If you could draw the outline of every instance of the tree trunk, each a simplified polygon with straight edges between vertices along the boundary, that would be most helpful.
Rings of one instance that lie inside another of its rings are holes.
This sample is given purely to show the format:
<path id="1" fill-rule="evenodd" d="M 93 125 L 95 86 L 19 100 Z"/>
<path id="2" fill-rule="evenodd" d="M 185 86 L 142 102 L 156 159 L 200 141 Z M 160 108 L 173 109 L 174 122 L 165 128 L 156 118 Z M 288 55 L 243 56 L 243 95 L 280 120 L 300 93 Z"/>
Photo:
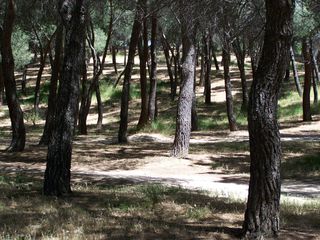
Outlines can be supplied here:
<path id="1" fill-rule="evenodd" d="M 181 29 L 183 50 L 181 83 L 180 94 L 178 104 L 177 116 L 176 121 L 176 130 L 174 143 L 173 145 L 172 156 L 179 157 L 185 157 L 188 153 L 189 149 L 189 145 L 191 130 L 191 117 L 192 105 L 194 93 L 194 81 L 195 59 L 196 51 L 195 40 L 196 30 L 194 24 L 191 19 L 185 19 L 186 16 L 182 17 Z"/>
<path id="2" fill-rule="evenodd" d="M 211 41 L 209 33 L 205 33 L 207 34 L 203 37 L 204 48 L 205 64 L 205 104 L 211 104 L 211 69 L 212 65 L 211 46 Z"/>
<path id="3" fill-rule="evenodd" d="M 174 101 L 175 95 L 175 82 L 173 73 L 172 68 L 172 63 L 170 60 L 170 46 L 166 38 L 166 37 L 161 28 L 160 27 L 161 35 L 161 40 L 164 53 L 166 61 L 167 68 L 170 82 L 170 84 L 171 92 L 170 90 L 171 101 Z"/>
<path id="4" fill-rule="evenodd" d="M 152 23 L 151 38 L 151 65 L 150 86 L 149 98 L 148 117 L 148 122 L 151 123 L 154 121 L 157 114 L 156 110 L 157 100 L 157 60 L 156 51 L 157 31 L 158 20 L 156 14 L 154 14 L 151 19 Z"/>
<path id="5" fill-rule="evenodd" d="M 143 5 L 144 11 L 143 29 L 143 33 L 142 36 L 139 41 L 139 46 L 140 70 L 140 78 L 141 100 L 141 111 L 139 120 L 138 124 L 138 128 L 142 128 L 147 124 L 148 120 L 148 106 L 147 77 L 147 72 L 148 50 L 148 28 L 146 15 L 147 13 L 147 7 Z"/>
<path id="6" fill-rule="evenodd" d="M 0 61 L 0 105 L 1 107 L 4 103 L 4 81 L 3 76 L 2 65 L 2 61 Z"/>
<path id="7" fill-rule="evenodd" d="M 123 65 L 126 66 L 127 64 L 127 48 L 128 47 L 124 46 L 124 61 Z"/>
<path id="8" fill-rule="evenodd" d="M 54 37 L 56 33 L 56 32 L 49 38 L 45 47 L 43 46 L 39 35 L 35 27 L 33 27 L 34 31 L 40 47 L 40 66 L 37 75 L 35 91 L 34 100 L 34 110 L 36 115 L 40 114 L 39 113 L 40 93 L 40 88 L 43 71 L 46 63 L 47 56 L 51 48 L 51 42 Z"/>
<path id="9" fill-rule="evenodd" d="M 27 71 L 28 65 L 25 65 L 22 77 L 21 86 L 21 93 L 24 95 L 26 95 L 26 91 L 27 77 Z"/>
<path id="10" fill-rule="evenodd" d="M 55 57 L 53 61 L 51 77 L 50 83 L 50 87 L 48 101 L 48 105 L 46 117 L 46 121 L 44 129 L 43 134 L 39 143 L 39 145 L 48 145 L 52 132 L 54 125 L 55 111 L 56 107 L 57 95 L 57 89 L 59 76 L 61 68 L 62 53 L 63 47 L 63 27 L 61 24 L 58 28 L 55 43 Z"/>
<path id="11" fill-rule="evenodd" d="M 200 69 L 200 75 L 199 86 L 204 86 L 204 82 L 205 76 L 206 71 L 205 58 L 204 50 L 205 46 L 201 49 L 201 59 L 200 66 L 201 64 Z M 205 90 L 204 93 L 205 95 Z"/>
<path id="12" fill-rule="evenodd" d="M 224 77 L 225 83 L 226 101 L 227 113 L 230 131 L 236 131 L 238 130 L 236 122 L 235 114 L 234 113 L 233 102 L 232 87 L 230 73 L 230 46 L 228 42 L 224 44 L 223 51 L 223 57 Z M 229 40 L 224 40 L 227 41 Z"/>
<path id="13" fill-rule="evenodd" d="M 109 0 L 110 8 L 110 16 L 109 25 L 106 42 L 105 43 L 102 59 L 100 63 L 100 57 L 97 52 L 94 45 L 95 41 L 95 36 L 94 29 L 92 21 L 90 21 L 90 33 L 87 38 L 88 45 L 91 51 L 91 55 L 93 59 L 93 77 L 89 87 L 87 91 L 86 81 L 87 77 L 86 69 L 83 69 L 83 74 L 86 74 L 83 77 L 83 93 L 81 101 L 81 105 L 79 113 L 79 134 L 87 134 L 87 117 L 89 113 L 91 105 L 92 97 L 93 93 L 96 92 L 98 114 L 97 129 L 100 130 L 102 129 L 103 115 L 103 106 L 101 98 L 100 88 L 99 81 L 100 77 L 103 72 L 103 69 L 105 64 L 107 53 L 113 30 L 113 21 L 114 17 L 113 12 L 113 0 Z"/>
<path id="14" fill-rule="evenodd" d="M 128 116 L 129 99 L 130 87 L 131 76 L 134 63 L 134 59 L 137 45 L 139 40 L 139 36 L 141 31 L 142 26 L 141 22 L 144 14 L 141 10 L 141 6 L 144 6 L 146 0 L 138 0 L 133 27 L 132 30 L 129 48 L 128 60 L 125 71 L 121 100 L 120 124 L 118 135 L 118 139 L 119 143 L 126 143 L 127 141 Z"/>
<path id="15" fill-rule="evenodd" d="M 241 46 L 240 39 L 236 39 L 233 44 L 233 48 L 236 56 L 238 68 L 240 72 L 241 83 L 242 89 L 242 104 L 241 111 L 243 112 L 247 112 L 248 100 L 248 95 L 247 84 L 245 68 L 245 61 L 246 51 L 244 41 L 241 48 Z"/>
<path id="16" fill-rule="evenodd" d="M 116 75 L 118 75 L 117 62 L 116 58 L 117 54 L 117 51 L 115 46 L 112 46 L 112 61 L 114 69 Z"/>
<path id="17" fill-rule="evenodd" d="M 71 0 L 64 0 L 59 8 L 66 29 L 65 48 L 65 52 L 61 74 L 61 78 L 57 100 L 56 117 L 51 139 L 49 143 L 43 191 L 45 195 L 63 196 L 71 193 L 70 181 L 71 175 L 70 169 L 71 169 L 72 146 L 74 129 L 75 115 L 77 108 L 79 92 L 79 85 L 81 72 L 81 68 L 83 61 L 83 52 L 86 24 L 87 5 L 85 0 L 80 0 L 75 2 Z"/>
<path id="18" fill-rule="evenodd" d="M 296 64 L 295 57 L 294 53 L 293 48 L 294 47 L 290 46 L 290 56 L 292 67 L 293 72 L 294 76 L 294 79 L 297 91 L 300 97 L 302 96 L 302 91 L 301 87 L 298 73 Z"/>
<path id="19" fill-rule="evenodd" d="M 249 101 L 248 121 L 250 144 L 250 155 L 251 159 L 249 192 L 247 206 L 243 228 L 245 235 L 250 239 L 264 239 L 268 237 L 272 238 L 278 235 L 280 222 L 279 215 L 280 195 L 281 179 L 280 181 L 281 147 L 280 136 L 277 118 L 277 106 L 280 88 L 289 60 L 289 52 L 292 35 L 292 22 L 294 9 L 294 5 L 292 1 L 284 1 L 266 0 L 266 29 L 262 54 L 258 67 L 253 80 Z"/>
<path id="20" fill-rule="evenodd" d="M 198 120 L 197 107 L 196 90 L 197 70 L 196 72 L 197 65 L 195 63 L 194 74 L 194 85 L 193 92 L 192 103 L 191 120 L 191 131 L 198 131 L 199 127 L 198 126 Z"/>
<path id="21" fill-rule="evenodd" d="M 304 61 L 305 74 L 304 78 L 304 82 L 303 101 L 303 121 L 311 121 L 312 119 L 311 113 L 310 94 L 312 82 L 312 67 L 310 51 L 309 52 L 310 46 L 308 40 L 304 38 L 302 44 L 302 50 Z"/>
<path id="22" fill-rule="evenodd" d="M 7 0 L 7 7 L 3 24 L 3 27 L 0 35 L 1 41 L 1 48 L 2 62 L 3 76 L 7 102 L 10 116 L 12 132 L 12 139 L 10 147 L 6 150 L 14 152 L 19 151 L 23 151 L 25 146 L 25 139 L 26 135 L 24 122 L 23 115 L 17 95 L 15 78 L 14 75 L 14 60 L 12 50 L 11 41 L 14 24 L 15 16 L 15 4 L 14 0 Z"/>
<path id="23" fill-rule="evenodd" d="M 212 54 L 216 70 L 219 71 L 220 69 L 216 54 L 216 51 L 214 47 L 212 47 L 211 51 L 212 49 Z"/>

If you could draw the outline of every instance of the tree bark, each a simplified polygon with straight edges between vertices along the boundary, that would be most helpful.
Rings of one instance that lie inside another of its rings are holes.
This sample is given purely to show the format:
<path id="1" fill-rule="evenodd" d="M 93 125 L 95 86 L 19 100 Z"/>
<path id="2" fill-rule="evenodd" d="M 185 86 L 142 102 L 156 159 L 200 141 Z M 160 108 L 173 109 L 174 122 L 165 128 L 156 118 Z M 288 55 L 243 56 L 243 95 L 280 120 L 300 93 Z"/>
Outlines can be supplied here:
<path id="1" fill-rule="evenodd" d="M 219 71 L 220 69 L 216 54 L 216 51 L 214 47 L 212 47 L 212 54 L 215 66 L 216 70 Z"/>
<path id="2" fill-rule="evenodd" d="M 70 169 L 71 169 L 72 146 L 74 130 L 75 116 L 77 108 L 79 93 L 79 85 L 81 72 L 81 68 L 83 61 L 83 51 L 86 25 L 87 5 L 87 0 L 74 1 L 70 0 L 65 0 L 61 2 L 60 13 L 66 29 L 65 46 L 65 52 L 61 74 L 61 78 L 57 100 L 56 117 L 51 139 L 49 143 L 43 191 L 45 195 L 63 196 L 71 193 L 70 181 L 71 175 Z"/>
<path id="3" fill-rule="evenodd" d="M 141 100 L 141 109 L 140 116 L 138 124 L 138 128 L 143 128 L 148 122 L 148 106 L 147 77 L 147 68 L 148 54 L 149 56 L 148 49 L 148 28 L 146 15 L 147 13 L 147 6 L 143 6 L 144 12 L 143 28 L 143 32 L 142 36 L 139 41 L 139 46 L 140 70 L 140 78 Z"/>
<path id="4" fill-rule="evenodd" d="M 26 135 L 24 122 L 23 115 L 17 95 L 16 84 L 14 74 L 14 61 L 11 42 L 15 18 L 16 11 L 15 10 L 15 0 L 7 0 L 7 7 L 4 20 L 3 25 L 0 36 L 1 40 L 1 47 L 2 63 L 3 75 L 6 97 L 7 102 L 10 116 L 12 132 L 12 140 L 10 145 L 7 150 L 12 152 L 23 151 L 25 146 L 25 139 Z"/>
<path id="5" fill-rule="evenodd" d="M 151 35 L 151 64 L 150 85 L 149 99 L 148 114 L 148 123 L 152 123 L 157 115 L 156 109 L 157 111 L 157 58 L 156 48 L 157 34 L 158 22 L 157 15 L 153 13 L 151 20 L 152 24 Z"/>
<path id="6" fill-rule="evenodd" d="M 296 64 L 295 57 L 294 53 L 293 48 L 294 47 L 290 46 L 290 56 L 292 67 L 293 72 L 294 76 L 294 79 L 297 91 L 300 97 L 302 96 L 302 91 L 301 87 L 298 73 Z"/>
<path id="7" fill-rule="evenodd" d="M 304 66 L 305 70 L 304 81 L 303 101 L 303 121 L 310 121 L 312 120 L 311 109 L 310 98 L 310 94 L 312 83 L 312 67 L 310 51 L 309 52 L 310 46 L 308 40 L 304 37 L 302 44 L 302 50 L 304 61 Z"/>
<path id="8" fill-rule="evenodd" d="M 52 132 L 54 125 L 55 111 L 56 107 L 57 95 L 57 90 L 59 75 L 60 75 L 61 65 L 63 46 L 63 25 L 60 25 L 57 30 L 57 33 L 55 41 L 55 56 L 53 61 L 51 77 L 50 83 L 50 87 L 48 101 L 48 105 L 46 117 L 46 121 L 44 129 L 39 145 L 48 145 Z"/>
<path id="9" fill-rule="evenodd" d="M 186 16 L 182 16 L 181 28 L 183 51 L 182 63 L 181 86 L 177 112 L 175 140 L 173 145 L 172 156 L 179 157 L 184 157 L 188 154 L 191 130 L 191 115 L 192 105 L 194 93 L 194 77 L 196 48 L 195 43 L 196 30 L 192 19 L 186 19 Z"/>
<path id="10" fill-rule="evenodd" d="M 137 45 L 139 40 L 139 35 L 141 31 L 142 25 L 143 13 L 141 10 L 141 6 L 145 5 L 145 0 L 138 0 L 133 27 L 132 30 L 130 42 L 129 49 L 128 59 L 125 71 L 123 86 L 121 100 L 120 124 L 118 135 L 118 139 L 119 143 L 126 143 L 127 141 L 128 115 L 129 100 L 130 86 L 131 76 L 134 63 L 134 59 Z"/>
<path id="11" fill-rule="evenodd" d="M 294 7 L 293 1 L 287 0 L 266 0 L 266 27 L 262 55 L 256 72 L 253 81 L 249 101 L 248 121 L 249 125 L 250 151 L 251 161 L 249 191 L 247 206 L 243 228 L 245 235 L 250 239 L 264 239 L 268 237 L 272 238 L 278 235 L 279 231 L 280 219 L 279 213 L 281 180 L 280 181 L 281 147 L 280 134 L 277 119 L 277 106 L 280 88 L 286 71 L 289 60 L 289 52 L 292 36 L 292 27 Z"/>

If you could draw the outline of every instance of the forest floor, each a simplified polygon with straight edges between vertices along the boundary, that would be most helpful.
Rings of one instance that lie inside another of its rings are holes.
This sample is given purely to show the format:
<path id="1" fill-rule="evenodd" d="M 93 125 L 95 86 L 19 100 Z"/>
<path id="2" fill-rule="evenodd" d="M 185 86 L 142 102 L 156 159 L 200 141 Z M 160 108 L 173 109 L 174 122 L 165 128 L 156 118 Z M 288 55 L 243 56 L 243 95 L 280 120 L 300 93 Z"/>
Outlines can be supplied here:
<path id="1" fill-rule="evenodd" d="M 111 94 L 104 96 L 105 109 L 103 130 L 95 130 L 96 113 L 93 106 L 89 119 L 89 135 L 75 137 L 72 164 L 72 181 L 74 193 L 70 198 L 54 200 L 41 196 L 41 183 L 45 166 L 46 148 L 37 145 L 42 132 L 45 109 L 45 102 L 41 105 L 42 117 L 35 118 L 32 114 L 32 108 L 25 96 L 23 107 L 27 117 L 27 143 L 25 151 L 21 153 L 8 153 L 4 151 L 10 141 L 10 122 L 6 108 L 1 106 L 0 117 L 0 191 L 0 238 L 18 238 L 22 236 L 29 238 L 114 239 L 235 239 L 239 235 L 245 208 L 245 201 L 248 191 L 250 156 L 245 117 L 239 114 L 239 132 L 228 132 L 225 116 L 224 87 L 220 72 L 214 71 L 215 76 L 212 88 L 212 105 L 203 105 L 202 88 L 197 88 L 200 130 L 192 134 L 189 156 L 184 159 L 170 158 L 170 151 L 173 140 L 175 103 L 168 102 L 167 83 L 162 83 L 159 88 L 159 119 L 155 124 L 139 131 L 135 127 L 139 114 L 139 103 L 137 86 L 133 84 L 132 100 L 130 106 L 130 135 L 128 144 L 116 144 L 119 116 L 119 89 Z M 282 231 L 280 239 L 320 239 L 320 115 L 315 115 L 312 122 L 304 123 L 300 120 L 301 114 L 299 99 L 291 94 L 293 83 L 286 83 L 280 108 L 280 124 L 283 149 L 282 182 Z M 238 74 L 233 67 L 233 80 L 236 111 L 240 109 L 240 91 Z M 160 66 L 160 78 L 165 79 L 165 68 Z M 17 219 L 19 212 L 23 212 L 25 221 Z M 133 77 L 133 83 L 138 77 L 136 73 Z M 110 91 L 107 86 L 101 90 Z M 106 74 L 112 71 L 107 67 Z"/>

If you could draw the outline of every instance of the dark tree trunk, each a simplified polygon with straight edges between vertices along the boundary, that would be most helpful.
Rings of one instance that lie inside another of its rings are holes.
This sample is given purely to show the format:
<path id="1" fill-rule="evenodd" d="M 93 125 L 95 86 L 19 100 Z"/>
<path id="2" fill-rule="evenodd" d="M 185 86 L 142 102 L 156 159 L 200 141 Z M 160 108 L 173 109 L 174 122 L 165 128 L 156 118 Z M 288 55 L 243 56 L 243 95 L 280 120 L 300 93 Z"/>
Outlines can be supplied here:
<path id="1" fill-rule="evenodd" d="M 138 124 L 138 128 L 143 128 L 148 122 L 148 106 L 147 77 L 147 72 L 148 50 L 148 28 L 146 15 L 147 13 L 147 6 L 143 6 L 144 12 L 143 28 L 143 32 L 142 36 L 139 41 L 139 46 L 140 70 L 140 78 L 141 100 L 141 111 L 139 120 Z"/>
<path id="2" fill-rule="evenodd" d="M 112 52 L 111 50 L 112 54 L 112 61 L 114 69 L 116 75 L 118 75 L 117 62 L 116 58 L 117 56 L 117 50 L 115 46 L 112 46 Z"/>
<path id="3" fill-rule="evenodd" d="M 279 215 L 280 193 L 281 183 L 280 176 L 281 152 L 281 146 L 279 129 L 277 121 L 277 106 L 279 93 L 281 85 L 289 60 L 289 51 L 292 35 L 292 23 L 294 7 L 294 3 L 291 1 L 266 0 L 266 29 L 262 54 L 256 73 L 254 77 L 249 100 L 249 108 L 248 115 L 250 143 L 250 155 L 251 159 L 249 192 L 247 206 L 243 228 L 244 232 L 249 239 L 264 239 L 268 237 L 272 238 L 278 235 L 280 222 Z"/>
<path id="4" fill-rule="evenodd" d="M 97 53 L 94 46 L 95 40 L 94 28 L 92 23 L 90 20 L 90 34 L 88 34 L 87 40 L 89 47 L 91 51 L 91 55 L 93 59 L 93 77 L 89 87 L 86 86 L 87 74 L 86 69 L 83 69 L 83 92 L 81 101 L 81 105 L 79 113 L 79 134 L 87 134 L 87 117 L 89 113 L 92 99 L 92 96 L 94 92 L 96 93 L 98 114 L 97 129 L 100 130 L 102 129 L 103 115 L 103 106 L 101 98 L 100 88 L 99 81 L 100 77 L 103 72 L 103 67 L 105 64 L 108 49 L 112 34 L 113 30 L 113 21 L 114 17 L 113 12 L 113 1 L 109 0 L 110 8 L 110 16 L 109 25 L 106 42 L 105 43 L 102 59 L 100 63 L 100 57 Z"/>
<path id="5" fill-rule="evenodd" d="M 158 22 L 157 15 L 154 14 L 151 19 L 152 23 L 151 36 L 151 64 L 150 85 L 149 99 L 148 116 L 148 122 L 151 123 L 155 120 L 155 118 L 157 115 L 156 109 L 157 103 L 157 64 L 156 47 Z"/>
<path id="6" fill-rule="evenodd" d="M 201 64 L 200 69 L 200 75 L 199 86 L 204 86 L 204 82 L 206 70 L 205 59 L 204 48 L 206 47 L 204 46 L 201 51 L 201 59 L 200 66 Z M 205 91 L 204 92 L 205 94 Z"/>
<path id="7" fill-rule="evenodd" d="M 23 113 L 21 109 L 17 95 L 15 78 L 14 75 L 14 60 L 12 50 L 11 41 L 14 24 L 15 16 L 15 4 L 14 0 L 7 0 L 7 6 L 2 31 L 0 29 L 2 63 L 3 76 L 7 102 L 10 116 L 12 132 L 12 140 L 10 145 L 7 150 L 14 152 L 19 151 L 23 151 L 25 146 L 25 139 L 26 135 L 24 122 L 23 117 Z"/>
<path id="8" fill-rule="evenodd" d="M 301 87 L 298 73 L 296 64 L 295 57 L 294 53 L 293 48 L 294 47 L 290 46 L 290 56 L 292 67 L 293 72 L 294 76 L 294 80 L 295 82 L 296 88 L 300 97 L 302 96 L 302 91 Z"/>
<path id="9" fill-rule="evenodd" d="M 313 68 L 312 75 L 312 82 L 313 86 L 314 98 L 314 104 L 317 105 L 318 103 L 318 84 L 316 78 L 316 72 Z"/>
<path id="10" fill-rule="evenodd" d="M 285 82 L 289 82 L 290 78 L 290 70 L 289 67 L 286 71 L 284 79 Z"/>
<path id="11" fill-rule="evenodd" d="M 62 55 L 63 41 L 63 27 L 64 26 L 60 25 L 57 30 L 57 33 L 55 43 L 55 56 L 53 61 L 51 77 L 50 83 L 50 87 L 48 101 L 48 105 L 46 117 L 46 121 L 44 129 L 43 134 L 39 143 L 41 145 L 48 145 L 52 132 L 54 126 L 55 110 L 56 109 L 57 91 L 58 82 L 61 66 Z"/>
<path id="12" fill-rule="evenodd" d="M 89 89 L 88 80 L 88 66 L 86 52 L 86 40 L 84 40 L 83 55 L 82 71 L 81 92 L 81 103 L 79 111 L 78 127 L 78 131 L 80 135 L 86 135 L 87 133 L 87 125 L 86 120 L 87 122 L 87 117 L 88 116 L 83 113 L 88 109 L 86 109 L 87 103 L 86 104 Z"/>
<path id="13" fill-rule="evenodd" d="M 170 82 L 170 84 L 171 92 L 170 90 L 171 101 L 174 101 L 175 95 L 175 82 L 173 73 L 172 68 L 172 63 L 170 59 L 170 45 L 167 40 L 166 37 L 161 28 L 160 27 L 161 35 L 161 40 L 164 53 L 166 61 L 167 68 Z M 173 52 L 172 50 L 171 52 Z M 173 55 L 172 57 L 174 57 Z"/>
<path id="14" fill-rule="evenodd" d="M 40 88 L 42 76 L 45 66 L 47 57 L 49 52 L 51 48 L 51 42 L 54 37 L 56 33 L 56 32 L 52 35 L 50 39 L 49 38 L 45 47 L 42 44 L 42 42 L 35 27 L 33 27 L 34 31 L 35 34 L 40 47 L 40 66 L 37 75 L 35 90 L 34 101 L 34 110 L 36 115 L 38 115 L 39 111 L 40 95 Z"/>
<path id="15" fill-rule="evenodd" d="M 317 105 L 318 103 L 318 88 L 319 76 L 318 67 L 315 58 L 313 54 L 313 44 L 312 39 L 309 40 L 310 44 L 310 49 L 309 49 L 311 61 L 312 71 L 312 80 L 314 96 L 314 104 Z"/>
<path id="16" fill-rule="evenodd" d="M 77 108 L 79 93 L 79 85 L 81 72 L 81 68 L 83 61 L 83 51 L 86 25 L 87 1 L 81 0 L 75 2 L 71 0 L 64 0 L 59 8 L 66 29 L 65 52 L 61 74 L 61 78 L 57 100 L 57 105 L 55 123 L 48 149 L 47 162 L 43 189 L 45 195 L 63 196 L 71 193 L 70 181 L 71 175 L 70 169 L 71 169 L 72 146 L 74 130 L 75 114 Z"/>
<path id="17" fill-rule="evenodd" d="M 1 107 L 4 103 L 4 81 L 3 76 L 2 65 L 2 61 L 0 61 L 0 105 Z"/>
<path id="18" fill-rule="evenodd" d="M 21 86 L 21 93 L 24 95 L 26 95 L 26 91 L 27 77 L 27 71 L 28 65 L 25 65 L 22 77 Z"/>
<path id="19" fill-rule="evenodd" d="M 194 74 L 194 85 L 193 92 L 192 103 L 191 120 L 191 131 L 198 131 L 199 127 L 198 126 L 198 120 L 197 107 L 196 90 L 197 70 L 196 72 L 197 65 L 195 63 Z"/>
<path id="20" fill-rule="evenodd" d="M 128 47 L 124 46 L 124 61 L 123 65 L 126 66 L 127 64 L 127 48 Z"/>
<path id="21" fill-rule="evenodd" d="M 134 63 L 134 59 L 137 45 L 139 40 L 139 36 L 141 31 L 142 25 L 143 12 L 141 10 L 141 6 L 144 6 L 146 0 L 139 0 L 137 4 L 135 17 L 131 35 L 130 43 L 129 48 L 128 60 L 125 71 L 123 87 L 121 99 L 120 125 L 118 135 L 118 139 L 119 143 L 126 143 L 127 141 L 128 116 L 129 99 L 130 87 L 131 76 Z"/>
<path id="22" fill-rule="evenodd" d="M 230 73 L 230 46 L 228 42 L 224 44 L 223 51 L 223 57 L 224 77 L 225 83 L 226 101 L 227 113 L 230 131 L 236 131 L 238 130 L 236 122 L 235 114 L 234 113 L 233 102 L 232 87 Z"/>
<path id="23" fill-rule="evenodd" d="M 211 41 L 209 33 L 205 33 L 207 34 L 203 37 L 204 48 L 205 64 L 205 89 L 204 87 L 205 91 L 204 93 L 205 95 L 205 104 L 211 104 L 211 69 L 212 65 L 211 46 Z"/>
<path id="24" fill-rule="evenodd" d="M 176 123 L 176 128 L 174 144 L 173 145 L 172 156 L 179 157 L 185 157 L 188 153 L 189 149 L 189 145 L 191 130 L 191 117 L 192 105 L 194 93 L 194 79 L 195 61 L 196 49 L 195 42 L 196 30 L 192 19 L 186 19 L 186 15 L 182 17 L 181 30 L 183 50 L 181 84 L 180 94 L 178 104 Z"/>
<path id="25" fill-rule="evenodd" d="M 215 66 L 215 67 L 218 72 L 220 69 L 216 54 L 215 48 L 213 46 L 212 49 L 212 54 Z"/>
<path id="26" fill-rule="evenodd" d="M 310 40 L 310 51 L 312 62 L 312 67 L 313 67 L 316 80 L 316 84 L 319 83 L 320 79 L 319 72 L 318 64 L 313 50 L 314 49 L 313 44 L 313 42 L 311 38 Z"/>
<path id="27" fill-rule="evenodd" d="M 312 119 L 311 113 L 310 94 L 312 83 L 312 67 L 310 51 L 309 52 L 310 47 L 309 43 L 307 39 L 303 39 L 302 46 L 302 50 L 304 61 L 305 74 L 304 78 L 304 82 L 303 101 L 303 121 L 311 121 Z"/>
<path id="28" fill-rule="evenodd" d="M 242 89 L 242 104 L 241 111 L 243 112 L 247 112 L 248 100 L 248 95 L 247 84 L 245 68 L 245 61 L 246 51 L 244 41 L 243 41 L 242 46 L 241 48 L 241 44 L 240 39 L 236 39 L 233 44 L 233 48 L 236 56 L 238 68 L 240 72 L 241 83 Z"/>

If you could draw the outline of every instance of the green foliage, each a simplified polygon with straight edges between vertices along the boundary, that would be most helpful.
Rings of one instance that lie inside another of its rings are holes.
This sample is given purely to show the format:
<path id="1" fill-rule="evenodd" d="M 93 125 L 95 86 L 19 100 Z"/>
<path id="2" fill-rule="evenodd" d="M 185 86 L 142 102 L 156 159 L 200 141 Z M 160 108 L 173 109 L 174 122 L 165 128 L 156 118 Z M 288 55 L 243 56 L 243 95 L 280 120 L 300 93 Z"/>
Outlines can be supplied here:
<path id="1" fill-rule="evenodd" d="M 30 52 L 28 44 L 30 40 L 30 37 L 23 31 L 19 28 L 18 28 L 13 32 L 12 39 L 12 46 L 15 63 L 15 67 L 18 71 L 19 70 L 23 69 L 26 64 L 30 63 L 30 62 L 32 58 L 32 53 Z"/>
<path id="2" fill-rule="evenodd" d="M 94 32 L 95 34 L 95 48 L 97 52 L 99 55 L 103 54 L 104 50 L 107 37 L 104 31 L 100 28 L 95 28 Z"/>
<path id="3" fill-rule="evenodd" d="M 296 4 L 296 9 L 294 15 L 294 33 L 297 37 L 301 38 L 310 36 L 311 32 L 316 28 L 316 23 L 313 16 L 313 13 L 309 11 L 307 7 L 304 5 L 300 3 L 301 4 Z"/>

